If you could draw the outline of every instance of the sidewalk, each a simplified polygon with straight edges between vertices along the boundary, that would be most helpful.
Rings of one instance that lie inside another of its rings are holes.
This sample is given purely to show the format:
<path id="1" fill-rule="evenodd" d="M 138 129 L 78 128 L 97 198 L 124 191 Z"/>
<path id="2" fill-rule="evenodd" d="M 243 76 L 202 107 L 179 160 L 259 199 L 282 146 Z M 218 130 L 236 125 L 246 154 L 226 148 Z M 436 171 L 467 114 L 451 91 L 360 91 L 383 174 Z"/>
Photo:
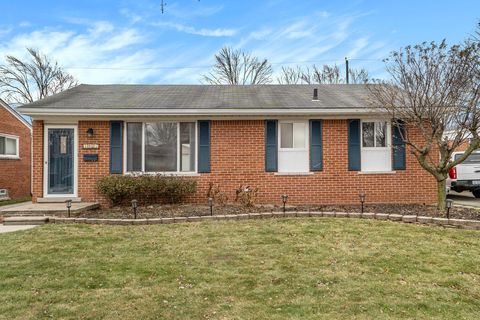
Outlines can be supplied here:
<path id="1" fill-rule="evenodd" d="M 5 226 L 2 224 L 0 224 L 0 234 L 2 233 L 6 233 L 11 232 L 25 230 L 31 229 L 38 226 L 39 225 L 23 225 L 15 226 L 17 225 L 11 226 Z"/>

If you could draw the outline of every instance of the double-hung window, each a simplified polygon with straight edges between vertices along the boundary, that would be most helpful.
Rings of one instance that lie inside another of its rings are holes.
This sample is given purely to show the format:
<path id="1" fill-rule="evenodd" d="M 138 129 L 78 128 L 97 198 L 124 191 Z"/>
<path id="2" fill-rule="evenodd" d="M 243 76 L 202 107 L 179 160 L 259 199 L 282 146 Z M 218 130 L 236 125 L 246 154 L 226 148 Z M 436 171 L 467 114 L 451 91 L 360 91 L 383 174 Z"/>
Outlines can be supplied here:
<path id="1" fill-rule="evenodd" d="M 279 121 L 279 142 L 278 165 L 278 172 L 290 173 L 301 172 L 305 173 L 309 171 L 308 137 L 308 121 Z"/>
<path id="2" fill-rule="evenodd" d="M 361 161 L 362 171 L 369 172 L 382 171 L 391 171 L 391 150 L 390 137 L 391 127 L 389 122 L 381 121 L 374 121 L 366 120 L 362 122 Z"/>
<path id="3" fill-rule="evenodd" d="M 0 134 L 0 158 L 18 158 L 19 156 L 19 138 L 15 136 L 7 135 Z"/>
<path id="4" fill-rule="evenodd" d="M 196 172 L 196 122 L 149 122 L 143 123 L 135 122 L 127 123 L 126 130 L 126 162 L 127 172 Z"/>

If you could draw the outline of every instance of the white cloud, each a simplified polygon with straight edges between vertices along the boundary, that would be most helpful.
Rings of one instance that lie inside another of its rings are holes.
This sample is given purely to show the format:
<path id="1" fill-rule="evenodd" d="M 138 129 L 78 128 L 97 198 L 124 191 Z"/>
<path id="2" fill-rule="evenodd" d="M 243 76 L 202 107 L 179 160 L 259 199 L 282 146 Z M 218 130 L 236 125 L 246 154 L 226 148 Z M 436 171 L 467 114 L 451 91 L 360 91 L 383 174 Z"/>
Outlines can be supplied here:
<path id="1" fill-rule="evenodd" d="M 151 24 L 154 26 L 161 27 L 165 27 L 174 29 L 180 32 L 184 32 L 189 34 L 205 36 L 212 37 L 227 37 L 232 36 L 236 34 L 238 30 L 225 28 L 209 29 L 205 28 L 197 29 L 193 27 L 177 23 L 167 22 L 157 22 Z"/>
<path id="2" fill-rule="evenodd" d="M 56 60 L 82 83 L 138 83 L 155 74 L 158 70 L 147 69 L 156 61 L 156 52 L 143 47 L 148 38 L 135 29 L 119 29 L 108 23 L 100 22 L 94 24 L 84 32 L 68 30 L 59 31 L 48 28 L 33 31 L 29 33 L 18 34 L 6 42 L 0 43 L 0 52 L 20 57 L 27 57 L 26 47 L 33 47 L 50 56 Z M 142 70 L 121 69 L 132 66 L 143 68 Z M 103 67 L 111 68 L 106 71 Z"/>

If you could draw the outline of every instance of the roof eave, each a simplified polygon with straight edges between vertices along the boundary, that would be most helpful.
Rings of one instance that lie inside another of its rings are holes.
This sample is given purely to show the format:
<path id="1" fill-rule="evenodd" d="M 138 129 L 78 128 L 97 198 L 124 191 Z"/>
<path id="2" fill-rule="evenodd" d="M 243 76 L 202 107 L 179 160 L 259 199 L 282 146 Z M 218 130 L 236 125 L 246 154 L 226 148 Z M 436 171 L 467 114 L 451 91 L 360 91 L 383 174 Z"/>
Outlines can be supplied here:
<path id="1" fill-rule="evenodd" d="M 363 114 L 382 113 L 377 110 L 369 108 L 328 108 L 316 109 L 308 108 L 302 109 L 298 108 L 294 109 L 68 109 L 46 108 L 24 108 L 20 108 L 22 113 L 32 117 L 39 116 L 131 116 L 145 115 L 160 116 L 240 116 L 253 115 L 255 116 L 290 115 L 359 115 Z"/>

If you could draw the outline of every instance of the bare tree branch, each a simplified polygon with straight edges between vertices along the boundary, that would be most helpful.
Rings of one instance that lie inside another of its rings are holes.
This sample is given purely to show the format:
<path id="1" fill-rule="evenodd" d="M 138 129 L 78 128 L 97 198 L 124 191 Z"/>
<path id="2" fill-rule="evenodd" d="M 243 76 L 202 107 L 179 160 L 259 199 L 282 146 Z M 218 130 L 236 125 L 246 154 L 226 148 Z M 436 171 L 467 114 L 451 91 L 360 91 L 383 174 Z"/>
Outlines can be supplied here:
<path id="1" fill-rule="evenodd" d="M 385 60 L 386 69 L 390 76 L 390 81 L 375 81 L 375 85 L 369 85 L 372 106 L 390 115 L 396 125 L 405 124 L 407 128 L 416 128 L 420 133 L 421 138 L 406 134 L 402 138 L 422 167 L 436 178 L 438 185 L 438 206 L 443 209 L 445 194 L 445 181 L 451 168 L 462 162 L 476 149 L 480 146 L 480 45 L 478 40 L 471 39 L 462 44 L 450 47 L 443 41 L 438 44 L 434 42 L 405 47 L 398 52 L 394 52 Z M 452 154 L 460 145 L 465 143 L 469 145 L 464 154 L 457 159 L 452 159 Z"/>
<path id="2" fill-rule="evenodd" d="M 282 67 L 282 69 L 279 77 L 277 77 L 277 82 L 281 84 L 337 84 L 346 83 L 346 80 L 342 76 L 340 69 L 337 65 L 324 65 L 320 68 L 313 64 L 311 68 L 307 67 L 303 68 L 299 65 L 294 68 L 290 67 Z M 349 69 L 349 73 L 350 83 L 357 84 L 367 83 L 369 80 L 369 73 L 364 69 Z"/>
<path id="3" fill-rule="evenodd" d="M 271 66 L 266 59 L 261 61 L 257 58 L 248 53 L 238 50 L 234 50 L 229 47 L 223 47 L 215 57 L 215 63 L 211 70 L 208 74 L 202 75 L 202 81 L 212 84 L 225 84 L 236 85 L 259 84 L 266 84 L 271 82 L 271 77 L 273 72 Z"/>
<path id="4" fill-rule="evenodd" d="M 22 61 L 22 60 L 13 56 L 7 56 L 5 64 L 0 66 L 0 93 L 7 101 L 16 102 L 29 103 L 73 87 L 78 84 L 75 78 L 63 70 L 58 64 L 45 55 L 41 54 L 38 50 L 27 48 L 29 55 L 29 60 Z"/>

